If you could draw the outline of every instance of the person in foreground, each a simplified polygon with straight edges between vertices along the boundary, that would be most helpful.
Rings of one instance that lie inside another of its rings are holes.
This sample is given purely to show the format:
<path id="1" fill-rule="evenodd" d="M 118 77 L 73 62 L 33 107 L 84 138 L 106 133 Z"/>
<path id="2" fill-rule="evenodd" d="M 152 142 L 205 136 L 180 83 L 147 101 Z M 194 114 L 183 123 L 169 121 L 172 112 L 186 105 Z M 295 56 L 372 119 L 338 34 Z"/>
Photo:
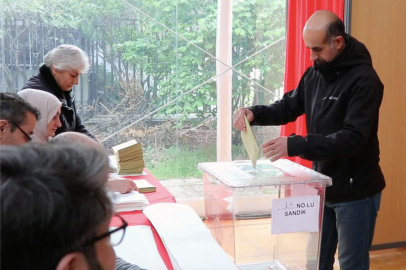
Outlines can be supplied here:
<path id="1" fill-rule="evenodd" d="M 49 142 L 49 144 L 58 147 L 58 145 L 75 145 L 76 143 L 85 144 L 86 146 L 94 148 L 104 153 L 105 153 L 104 149 L 101 144 L 83 134 L 75 132 L 66 132 L 58 135 L 53 138 Z M 137 188 L 133 181 L 126 179 L 122 178 L 118 179 L 116 178 L 112 178 L 109 173 L 107 184 L 107 189 L 111 191 L 116 191 L 122 193 L 127 193 Z M 118 256 L 116 256 L 115 270 L 145 270 L 137 265 L 129 263 L 124 260 Z"/>
<path id="2" fill-rule="evenodd" d="M 37 123 L 34 129 L 34 133 L 31 137 L 34 142 L 44 143 L 48 141 L 50 138 L 55 136 L 56 131 L 58 127 L 61 127 L 60 117 L 61 107 L 62 103 L 53 95 L 47 92 L 39 90 L 31 89 L 25 89 L 27 90 L 20 91 L 18 95 L 37 108 L 40 112 L 42 117 Z"/>
<path id="3" fill-rule="evenodd" d="M 366 47 L 354 38 L 344 33 L 344 24 L 333 12 L 321 10 L 314 13 L 307 22 L 303 31 L 303 38 L 306 45 L 310 50 L 310 58 L 313 63 L 304 73 L 296 89 L 285 94 L 282 99 L 271 105 L 259 105 L 237 110 L 233 117 L 233 124 L 238 130 L 246 131 L 244 114 L 252 125 L 282 125 L 293 121 L 305 113 L 308 136 L 293 135 L 286 137 L 279 137 L 265 142 L 262 146 L 262 153 L 273 161 L 280 158 L 298 156 L 313 161 L 313 169 L 332 178 L 334 184 L 326 189 L 326 195 L 320 252 L 320 270 L 333 270 L 334 256 L 338 244 L 338 258 L 341 270 L 360 270 L 369 269 L 369 250 L 371 246 L 377 214 L 380 205 L 381 193 L 385 186 L 385 181 L 379 163 L 379 145 L 377 133 L 378 129 L 379 110 L 383 96 L 383 85 L 372 66 L 371 57 Z"/>
<path id="4" fill-rule="evenodd" d="M 0 145 L 21 145 L 30 141 L 37 122 L 40 118 L 40 112 L 33 106 L 15 93 L 9 93 L 0 93 Z"/>
<path id="5" fill-rule="evenodd" d="M 58 135 L 53 138 L 49 141 L 52 144 L 70 144 L 74 145 L 75 143 L 80 142 L 90 146 L 95 147 L 103 151 L 105 150 L 102 145 L 94 140 L 83 134 L 75 132 L 66 132 Z M 131 192 L 133 190 L 137 190 L 136 184 L 131 180 L 119 177 L 113 177 L 110 173 L 109 175 L 107 185 L 108 190 L 116 192 L 125 193 Z"/>
<path id="6" fill-rule="evenodd" d="M 39 74 L 30 78 L 22 90 L 31 88 L 45 91 L 54 95 L 62 102 L 61 114 L 60 118 L 62 126 L 57 129 L 56 134 L 68 131 L 74 131 L 86 134 L 88 136 L 94 139 L 93 135 L 86 129 L 76 111 L 74 96 L 73 86 L 79 84 L 79 76 L 83 73 L 87 72 L 89 68 L 89 60 L 87 55 L 84 51 L 77 47 L 72 45 L 60 45 L 46 54 L 44 58 L 44 65 L 41 66 L 39 70 Z"/>
<path id="7" fill-rule="evenodd" d="M 0 164 L 1 176 L 1 264 L 4 269 L 36 269 L 48 270 L 78 269 L 103 270 L 115 269 L 115 254 L 110 242 L 110 234 L 115 233 L 124 235 L 126 225 L 125 220 L 118 230 L 109 231 L 109 224 L 112 214 L 112 204 L 105 191 L 108 172 L 108 159 L 104 153 L 94 148 L 83 145 L 79 147 L 66 145 L 57 147 L 31 144 L 19 147 L 7 146 L 1 146 Z"/>

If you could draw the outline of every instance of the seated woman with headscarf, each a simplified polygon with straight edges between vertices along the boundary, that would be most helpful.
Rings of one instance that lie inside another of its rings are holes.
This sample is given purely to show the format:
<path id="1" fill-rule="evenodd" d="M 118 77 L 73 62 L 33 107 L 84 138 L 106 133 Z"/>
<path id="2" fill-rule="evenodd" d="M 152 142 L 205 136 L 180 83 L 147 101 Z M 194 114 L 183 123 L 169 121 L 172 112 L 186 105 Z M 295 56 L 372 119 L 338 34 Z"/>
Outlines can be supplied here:
<path id="1" fill-rule="evenodd" d="M 40 67 L 38 75 L 31 77 L 23 89 L 37 89 L 45 91 L 54 95 L 62 102 L 61 114 L 60 118 L 62 126 L 57 129 L 56 134 L 68 131 L 73 131 L 86 134 L 88 136 L 95 139 L 85 127 L 77 114 L 74 99 L 74 92 L 71 88 L 79 83 L 79 76 L 83 73 L 87 72 L 89 68 L 89 60 L 87 55 L 84 51 L 77 47 L 72 45 L 61 45 L 46 54 L 44 58 L 44 64 Z"/>
<path id="2" fill-rule="evenodd" d="M 29 89 L 21 91 L 17 94 L 21 97 L 37 108 L 40 112 L 41 119 L 37 123 L 34 129 L 33 134 L 31 137 L 34 142 L 45 143 L 51 138 L 55 136 L 57 128 L 61 127 L 60 116 L 62 103 L 53 95 L 47 92 L 39 90 Z"/>
<path id="3" fill-rule="evenodd" d="M 45 143 L 49 141 L 53 137 L 55 137 L 55 132 L 61 125 L 59 118 L 62 103 L 57 98 L 51 94 L 40 90 L 30 89 L 26 89 L 19 92 L 18 95 L 37 108 L 40 112 L 41 117 L 34 129 L 34 134 L 30 136 L 34 142 Z M 69 143 L 73 144 L 76 142 L 83 142 L 89 145 L 104 149 L 102 145 L 85 135 L 75 132 L 66 132 L 61 134 L 51 141 L 53 143 Z M 136 190 L 137 188 L 133 181 L 126 179 L 109 175 L 109 180 L 107 186 L 109 190 L 123 193 L 127 193 L 132 190 Z"/>

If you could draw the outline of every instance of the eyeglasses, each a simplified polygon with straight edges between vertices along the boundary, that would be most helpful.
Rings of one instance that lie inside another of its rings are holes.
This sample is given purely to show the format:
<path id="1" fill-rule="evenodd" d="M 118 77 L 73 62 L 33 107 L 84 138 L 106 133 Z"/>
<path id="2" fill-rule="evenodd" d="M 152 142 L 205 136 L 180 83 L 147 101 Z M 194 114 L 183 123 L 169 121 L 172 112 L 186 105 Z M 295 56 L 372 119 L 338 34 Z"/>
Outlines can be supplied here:
<path id="1" fill-rule="evenodd" d="M 103 234 L 99 236 L 97 236 L 90 240 L 86 242 L 83 246 L 88 246 L 93 244 L 100 240 L 101 240 L 107 237 L 110 237 L 110 244 L 111 246 L 115 246 L 119 245 L 122 241 L 124 237 L 126 228 L 128 224 L 120 215 L 116 214 L 113 215 L 117 217 L 121 220 L 122 224 L 122 225 L 116 228 L 114 228 Z"/>
<path id="2" fill-rule="evenodd" d="M 31 139 L 30 135 L 27 134 L 18 124 L 14 122 L 9 122 L 11 123 L 17 127 L 23 134 L 27 142 L 32 141 L 32 137 Z"/>

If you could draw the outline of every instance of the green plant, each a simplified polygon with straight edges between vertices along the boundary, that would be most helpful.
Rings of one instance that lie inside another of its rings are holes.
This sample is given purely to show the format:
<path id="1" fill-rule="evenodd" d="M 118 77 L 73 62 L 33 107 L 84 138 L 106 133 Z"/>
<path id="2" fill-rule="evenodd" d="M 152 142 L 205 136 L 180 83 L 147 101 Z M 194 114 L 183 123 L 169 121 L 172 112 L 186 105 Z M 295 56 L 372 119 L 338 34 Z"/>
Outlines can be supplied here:
<path id="1" fill-rule="evenodd" d="M 163 150 L 162 157 L 160 160 L 155 160 L 151 159 L 153 155 L 152 151 L 150 150 L 145 151 L 144 158 L 146 166 L 154 176 L 161 180 L 175 178 L 193 178 L 191 177 L 201 178 L 201 172 L 197 168 L 197 164 L 201 162 L 216 161 L 216 151 L 215 147 L 192 149 L 193 148 L 179 147 L 174 146 Z"/>
<path id="2" fill-rule="evenodd" d="M 144 150 L 144 160 L 148 169 L 156 177 L 161 180 L 176 178 L 201 178 L 202 174 L 197 167 L 198 163 L 207 162 L 216 162 L 216 149 L 214 145 L 210 147 L 202 147 L 194 149 L 189 147 L 179 147 L 173 146 L 164 150 L 158 155 L 162 158 L 157 159 L 156 157 L 155 150 L 151 148 Z M 248 158 L 243 145 L 233 145 L 233 155 L 232 159 L 240 158 L 246 159 Z"/>

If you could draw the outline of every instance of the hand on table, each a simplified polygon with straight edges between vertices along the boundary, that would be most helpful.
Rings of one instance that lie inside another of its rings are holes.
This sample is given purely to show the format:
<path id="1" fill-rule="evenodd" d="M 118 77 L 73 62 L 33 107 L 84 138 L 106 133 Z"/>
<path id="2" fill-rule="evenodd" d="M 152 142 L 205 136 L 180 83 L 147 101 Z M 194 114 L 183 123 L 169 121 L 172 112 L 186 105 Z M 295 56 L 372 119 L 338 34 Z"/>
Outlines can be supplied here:
<path id="1" fill-rule="evenodd" d="M 123 178 L 112 178 L 114 179 L 109 179 L 108 183 L 107 181 L 107 186 L 108 190 L 122 193 L 122 194 L 131 192 L 133 190 L 137 190 L 137 187 L 135 183 L 131 180 Z"/>
<path id="2" fill-rule="evenodd" d="M 271 158 L 272 163 L 273 162 L 281 158 L 286 157 L 288 156 L 287 147 L 287 143 L 288 137 L 279 137 L 269 140 L 262 144 L 262 154 L 267 158 Z"/>
<path id="3" fill-rule="evenodd" d="M 241 108 L 235 112 L 233 116 L 233 124 L 236 129 L 246 132 L 247 131 L 245 122 L 244 115 L 246 115 L 248 122 L 252 122 L 254 120 L 254 116 L 252 112 L 248 109 L 244 108 Z"/>

